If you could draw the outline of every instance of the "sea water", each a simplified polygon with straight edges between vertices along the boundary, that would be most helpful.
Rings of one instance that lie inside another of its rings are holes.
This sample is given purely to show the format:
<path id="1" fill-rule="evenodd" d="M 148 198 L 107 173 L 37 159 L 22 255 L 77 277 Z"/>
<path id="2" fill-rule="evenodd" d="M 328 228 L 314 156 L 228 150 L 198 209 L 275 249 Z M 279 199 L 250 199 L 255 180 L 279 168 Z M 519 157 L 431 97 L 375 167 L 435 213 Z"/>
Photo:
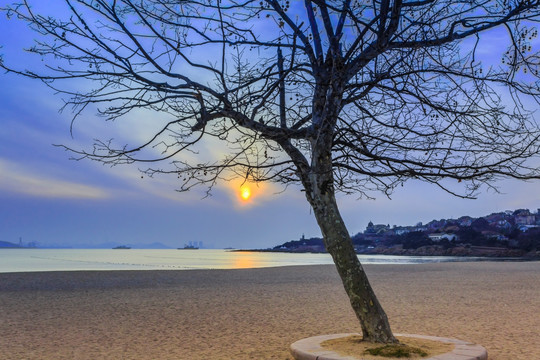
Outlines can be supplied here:
<path id="1" fill-rule="evenodd" d="M 330 254 L 254 252 L 239 252 L 224 250 L 194 249 L 190 250 L 116 249 L 0 249 L 0 273 L 13 272 L 64 271 L 101 270 L 179 270 L 202 269 L 233 269 L 275 267 L 280 266 L 303 265 L 333 264 Z M 462 261 L 478 260 L 478 258 L 433 257 L 392 256 L 378 255 L 358 255 L 360 261 L 364 264 L 413 264 L 437 262 Z"/>

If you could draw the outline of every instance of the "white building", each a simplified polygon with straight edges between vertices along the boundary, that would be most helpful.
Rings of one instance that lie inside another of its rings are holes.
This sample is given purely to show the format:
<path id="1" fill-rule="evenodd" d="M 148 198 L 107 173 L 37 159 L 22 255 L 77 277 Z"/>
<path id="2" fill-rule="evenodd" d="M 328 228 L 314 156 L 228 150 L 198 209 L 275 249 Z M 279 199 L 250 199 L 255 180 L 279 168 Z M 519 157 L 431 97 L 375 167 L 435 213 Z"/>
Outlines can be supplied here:
<path id="1" fill-rule="evenodd" d="M 432 241 L 437 242 L 442 241 L 440 240 L 446 239 L 450 241 L 455 241 L 459 238 L 458 237 L 456 234 L 444 233 L 432 233 L 434 234 L 429 234 L 428 236 Z"/>

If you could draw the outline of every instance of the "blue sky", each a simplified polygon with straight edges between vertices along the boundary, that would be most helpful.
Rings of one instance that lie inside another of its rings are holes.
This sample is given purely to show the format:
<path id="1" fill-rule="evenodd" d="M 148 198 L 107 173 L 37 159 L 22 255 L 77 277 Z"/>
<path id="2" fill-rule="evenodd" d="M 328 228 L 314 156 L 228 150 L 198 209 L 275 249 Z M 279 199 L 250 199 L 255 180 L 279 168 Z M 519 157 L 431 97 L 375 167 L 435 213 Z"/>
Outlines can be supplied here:
<path id="1" fill-rule="evenodd" d="M 248 204 L 239 200 L 240 183 L 224 184 L 215 188 L 212 197 L 204 198 L 203 189 L 186 193 L 176 192 L 176 177 L 142 178 L 136 165 L 110 168 L 94 162 L 69 160 L 71 155 L 52 144 L 64 144 L 76 147 L 88 146 L 94 136 L 108 137 L 125 135 L 136 136 L 146 131 L 145 125 L 108 124 L 89 113 L 75 123 L 72 137 L 70 133 L 71 114 L 67 111 L 58 113 L 63 99 L 41 83 L 9 74 L 0 74 L 0 241 L 27 242 L 35 241 L 42 246 L 63 246 L 84 247 L 109 242 L 133 245 L 159 242 L 172 247 L 179 247 L 190 241 L 203 241 L 207 247 L 267 248 L 302 236 L 321 236 L 302 192 L 293 186 L 285 190 L 269 184 L 253 189 L 253 195 Z M 480 194 L 478 200 L 457 199 L 427 184 L 412 181 L 397 190 L 390 200 L 378 193 L 375 200 L 358 199 L 353 196 L 339 198 L 341 209 L 351 234 L 362 231 L 369 221 L 393 225 L 406 225 L 444 218 L 455 218 L 462 215 L 479 216 L 508 209 L 527 208 L 534 210 L 540 207 L 540 182 L 505 181 L 499 184 L 502 194 L 486 191 Z M 1 45 L 5 46 L 0 51 L 8 64 L 30 65 L 36 60 L 20 49 L 30 44 L 35 35 L 19 22 L 9 21 L 2 15 L 0 21 Z"/>

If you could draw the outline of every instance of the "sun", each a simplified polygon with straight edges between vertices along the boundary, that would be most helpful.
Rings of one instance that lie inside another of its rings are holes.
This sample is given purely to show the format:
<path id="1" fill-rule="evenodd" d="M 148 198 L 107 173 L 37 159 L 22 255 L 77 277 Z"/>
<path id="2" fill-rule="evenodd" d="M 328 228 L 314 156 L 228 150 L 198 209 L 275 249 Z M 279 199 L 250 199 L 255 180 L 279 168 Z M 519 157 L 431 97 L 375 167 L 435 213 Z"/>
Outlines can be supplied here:
<path id="1" fill-rule="evenodd" d="M 251 190 L 247 187 L 242 187 L 240 191 L 241 198 L 244 200 L 248 200 L 251 196 Z"/>

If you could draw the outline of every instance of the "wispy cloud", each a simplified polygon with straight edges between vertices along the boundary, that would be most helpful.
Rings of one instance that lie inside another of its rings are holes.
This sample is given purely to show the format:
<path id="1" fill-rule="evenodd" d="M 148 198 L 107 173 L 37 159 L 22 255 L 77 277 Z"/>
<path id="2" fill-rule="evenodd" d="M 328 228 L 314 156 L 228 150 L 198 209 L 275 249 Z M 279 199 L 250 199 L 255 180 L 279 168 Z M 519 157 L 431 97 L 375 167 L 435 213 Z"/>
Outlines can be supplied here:
<path id="1" fill-rule="evenodd" d="M 0 191 L 6 191 L 38 197 L 49 198 L 80 199 L 104 199 L 109 197 L 107 192 L 97 187 L 74 182 L 67 181 L 40 174 L 25 167 L 4 159 L 0 159 Z"/>

